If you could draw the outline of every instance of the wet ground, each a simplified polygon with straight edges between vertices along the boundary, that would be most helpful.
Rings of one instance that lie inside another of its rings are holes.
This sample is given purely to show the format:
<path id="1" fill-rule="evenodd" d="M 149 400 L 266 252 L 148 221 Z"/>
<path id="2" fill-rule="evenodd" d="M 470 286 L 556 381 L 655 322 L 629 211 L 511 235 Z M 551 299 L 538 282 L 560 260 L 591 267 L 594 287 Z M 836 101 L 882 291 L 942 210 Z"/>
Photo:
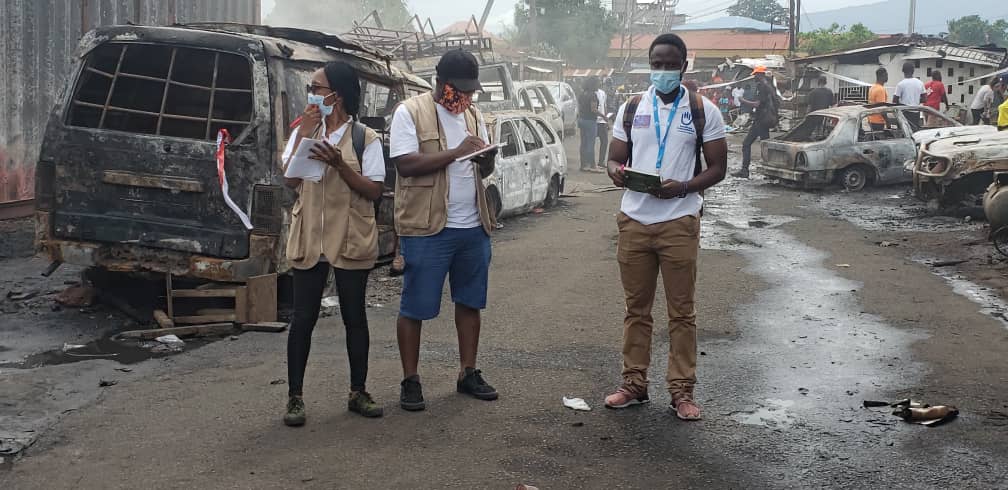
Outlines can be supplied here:
<path id="1" fill-rule="evenodd" d="M 369 389 L 387 410 L 384 420 L 364 420 L 345 412 L 346 356 L 339 316 L 324 318 L 316 332 L 306 387 L 309 425 L 296 431 L 279 424 L 285 392 L 284 334 L 250 334 L 126 366 L 113 357 L 37 367 L 0 368 L 0 428 L 17 424 L 19 441 L 34 444 L 0 476 L 0 484 L 16 488 L 198 487 L 279 488 L 513 488 L 519 481 L 545 488 L 879 488 L 1005 488 L 1008 478 L 1008 372 L 1003 368 L 1008 336 L 1003 319 L 1003 263 L 984 238 L 983 224 L 934 216 L 897 187 L 858 194 L 797 192 L 755 180 L 730 179 L 708 194 L 698 280 L 699 396 L 706 420 L 687 425 L 670 414 L 663 382 L 667 344 L 663 295 L 657 301 L 650 405 L 622 411 L 603 410 L 601 398 L 618 383 L 622 304 L 615 254 L 615 217 L 620 193 L 609 191 L 603 175 L 572 174 L 561 206 L 545 213 L 512 219 L 495 235 L 490 305 L 484 319 L 480 366 L 503 398 L 488 404 L 454 394 L 457 352 L 450 314 L 426 324 L 420 363 L 429 410 L 414 415 L 397 409 L 399 369 L 394 330 L 398 283 L 377 270 L 369 313 L 372 337 Z M 958 405 L 963 414 L 949 425 L 932 428 L 906 424 L 882 409 L 864 409 L 862 401 L 908 398 Z M 97 330 L 117 324 L 75 311 L 51 312 L 39 303 L 40 317 Z M 561 396 L 584 397 L 594 410 L 583 414 L 561 407 Z M 0 344 L 17 346 L 33 334 L 23 329 Z M 47 351 L 71 340 L 47 333 Z M 954 259 L 968 261 L 943 268 L 930 264 Z"/>

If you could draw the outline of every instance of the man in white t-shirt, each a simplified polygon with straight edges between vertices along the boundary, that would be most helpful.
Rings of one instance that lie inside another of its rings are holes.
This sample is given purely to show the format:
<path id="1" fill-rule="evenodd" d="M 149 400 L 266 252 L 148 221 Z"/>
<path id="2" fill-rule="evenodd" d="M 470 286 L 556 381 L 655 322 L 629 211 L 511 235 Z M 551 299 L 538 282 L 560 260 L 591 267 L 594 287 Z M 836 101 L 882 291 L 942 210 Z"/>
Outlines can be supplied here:
<path id="1" fill-rule="evenodd" d="M 599 147 L 598 168 L 600 170 L 604 169 L 607 159 L 609 136 L 609 127 L 607 118 L 605 116 L 607 113 L 607 94 L 601 87 L 595 91 L 598 102 L 598 112 L 602 115 L 597 118 Z"/>
<path id="2" fill-rule="evenodd" d="M 739 86 L 735 86 L 732 90 L 733 103 L 733 107 L 737 108 L 741 107 L 742 102 L 742 98 L 744 94 L 744 89 Z"/>
<path id="3" fill-rule="evenodd" d="M 905 78 L 897 84 L 893 97 L 893 103 L 909 106 L 921 106 L 926 96 L 926 90 L 923 82 L 913 76 L 915 67 L 914 63 L 910 62 L 904 62 L 902 69 Z M 904 112 L 904 115 L 914 127 L 922 127 L 918 115 L 910 112 Z"/>
<path id="4" fill-rule="evenodd" d="M 681 76 L 688 68 L 685 42 L 675 34 L 663 34 L 654 40 L 649 51 L 652 86 L 640 98 L 633 116 L 626 118 L 627 103 L 619 109 L 614 127 L 608 173 L 615 185 L 624 187 L 629 166 L 635 171 L 659 175 L 661 186 L 646 192 L 625 191 L 618 220 L 618 259 L 626 303 L 623 339 L 623 384 L 604 401 L 609 408 L 621 408 L 648 402 L 648 383 L 653 323 L 651 310 L 660 271 L 666 295 L 670 334 L 667 381 L 675 414 L 682 420 L 699 420 L 701 413 L 693 394 L 696 378 L 696 326 L 694 298 L 701 212 L 703 204 L 702 192 L 723 180 L 727 170 L 727 147 L 723 120 L 716 104 L 681 87 Z M 697 135 L 690 102 L 705 114 L 702 135 Z M 698 145 L 700 136 L 707 169 L 698 172 Z"/>
<path id="5" fill-rule="evenodd" d="M 496 150 L 468 160 L 464 157 L 486 147 L 489 140 L 482 116 L 472 104 L 473 94 L 480 89 L 478 63 L 472 54 L 454 49 L 445 54 L 437 64 L 436 90 L 404 101 L 395 112 L 391 126 L 390 155 L 398 170 L 396 189 L 396 229 L 401 238 L 400 251 L 405 263 L 397 334 L 404 375 L 401 385 L 400 405 L 404 410 L 417 411 L 425 408 L 418 372 L 421 322 L 438 317 L 445 279 L 449 278 L 459 342 L 460 364 L 456 390 L 482 400 L 496 400 L 499 394 L 482 377 L 476 363 L 482 309 L 486 308 L 488 273 L 491 255 L 490 233 L 495 217 L 490 214 L 482 178 L 492 173 Z"/>

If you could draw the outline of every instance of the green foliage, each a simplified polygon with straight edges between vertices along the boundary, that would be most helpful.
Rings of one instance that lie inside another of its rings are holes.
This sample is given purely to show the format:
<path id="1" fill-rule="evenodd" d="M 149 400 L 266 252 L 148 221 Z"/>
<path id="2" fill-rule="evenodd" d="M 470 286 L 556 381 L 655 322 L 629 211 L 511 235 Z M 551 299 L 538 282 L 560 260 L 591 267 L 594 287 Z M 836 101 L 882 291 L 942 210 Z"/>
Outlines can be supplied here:
<path id="1" fill-rule="evenodd" d="M 383 27 L 391 29 L 400 29 L 407 25 L 412 16 L 404 0 L 328 0 L 324 1 L 312 0 L 277 0 L 274 10 L 263 20 L 267 25 L 305 28 L 338 34 L 349 31 L 353 26 L 354 21 L 360 21 L 373 11 L 378 11 Z M 368 25 L 374 25 L 369 21 Z"/>
<path id="2" fill-rule="evenodd" d="M 505 35 L 537 55 L 559 56 L 569 63 L 576 66 L 592 66 L 604 61 L 607 57 L 610 41 L 619 28 L 617 20 L 610 11 L 602 7 L 600 0 L 536 0 L 536 6 L 538 10 L 535 46 L 532 46 L 532 31 L 530 27 L 530 6 L 528 0 L 520 0 L 515 7 L 515 31 Z"/>
<path id="3" fill-rule="evenodd" d="M 849 27 L 833 23 L 830 27 L 800 34 L 799 39 L 799 49 L 812 55 L 816 55 L 851 49 L 877 38 L 876 34 L 860 23 Z"/>
<path id="4" fill-rule="evenodd" d="M 1008 46 L 1008 21 L 1001 19 L 991 23 L 977 15 L 974 15 L 948 21 L 948 39 L 953 42 L 966 45 L 977 45 L 996 44 L 1000 46 Z"/>
<path id="5" fill-rule="evenodd" d="M 745 17 L 777 25 L 785 25 L 788 21 L 788 10 L 775 0 L 739 0 L 736 4 L 728 8 L 727 12 L 729 15 Z"/>

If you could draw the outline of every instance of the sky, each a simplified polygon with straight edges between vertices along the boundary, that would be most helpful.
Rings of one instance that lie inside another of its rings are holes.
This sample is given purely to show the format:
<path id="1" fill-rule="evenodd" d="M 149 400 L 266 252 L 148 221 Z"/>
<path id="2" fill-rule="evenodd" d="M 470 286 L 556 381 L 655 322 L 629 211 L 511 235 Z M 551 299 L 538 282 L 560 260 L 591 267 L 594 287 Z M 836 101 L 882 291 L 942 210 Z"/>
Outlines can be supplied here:
<path id="1" fill-rule="evenodd" d="M 463 20 L 474 14 L 478 19 L 482 14 L 486 0 L 464 0 L 465 5 L 470 6 L 468 10 L 459 7 L 463 0 L 406 0 L 411 9 L 423 19 L 430 17 L 435 29 L 441 29 L 456 21 Z M 679 13 L 698 17 L 698 21 L 710 20 L 725 15 L 723 11 L 729 5 L 734 4 L 736 0 L 680 0 L 678 8 Z M 512 23 L 515 0 L 496 0 L 487 23 L 488 30 L 499 31 L 504 26 Z M 802 8 L 807 12 L 828 10 L 877 2 L 879 0 L 802 0 Z M 262 0 L 263 19 L 274 6 L 275 0 Z M 778 0 L 783 6 L 788 3 L 784 0 Z"/>

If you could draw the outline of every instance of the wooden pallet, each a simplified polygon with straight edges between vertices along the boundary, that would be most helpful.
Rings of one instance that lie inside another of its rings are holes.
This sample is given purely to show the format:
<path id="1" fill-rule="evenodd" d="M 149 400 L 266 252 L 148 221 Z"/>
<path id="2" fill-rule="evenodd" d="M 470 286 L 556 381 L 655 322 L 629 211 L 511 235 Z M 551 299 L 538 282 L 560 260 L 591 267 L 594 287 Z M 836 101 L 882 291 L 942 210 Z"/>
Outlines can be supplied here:
<path id="1" fill-rule="evenodd" d="M 277 273 L 249 278 L 244 286 L 197 289 L 173 289 L 171 274 L 166 274 L 166 310 L 158 310 L 154 312 L 155 319 L 161 328 L 173 328 L 177 325 L 194 325 L 230 322 L 239 324 L 273 322 L 277 321 Z M 196 315 L 184 316 L 175 316 L 176 300 L 196 299 L 194 298 L 233 298 L 234 308 L 197 310 Z"/>

